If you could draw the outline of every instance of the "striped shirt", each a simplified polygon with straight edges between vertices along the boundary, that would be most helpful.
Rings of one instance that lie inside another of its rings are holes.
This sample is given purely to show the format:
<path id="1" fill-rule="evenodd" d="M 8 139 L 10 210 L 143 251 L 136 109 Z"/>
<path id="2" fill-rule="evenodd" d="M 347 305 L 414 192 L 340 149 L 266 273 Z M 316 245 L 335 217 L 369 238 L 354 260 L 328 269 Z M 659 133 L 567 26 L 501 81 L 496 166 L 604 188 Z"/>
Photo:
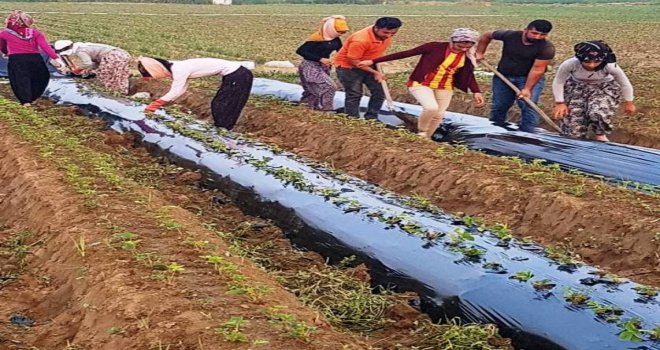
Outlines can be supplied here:
<path id="1" fill-rule="evenodd" d="M 453 79 L 456 72 L 465 65 L 466 56 L 462 53 L 449 52 L 443 62 L 431 73 L 426 75 L 424 80 L 421 82 L 414 82 L 416 81 L 409 82 L 408 86 L 415 86 L 422 85 L 427 86 L 433 89 L 446 90 L 453 90 Z"/>

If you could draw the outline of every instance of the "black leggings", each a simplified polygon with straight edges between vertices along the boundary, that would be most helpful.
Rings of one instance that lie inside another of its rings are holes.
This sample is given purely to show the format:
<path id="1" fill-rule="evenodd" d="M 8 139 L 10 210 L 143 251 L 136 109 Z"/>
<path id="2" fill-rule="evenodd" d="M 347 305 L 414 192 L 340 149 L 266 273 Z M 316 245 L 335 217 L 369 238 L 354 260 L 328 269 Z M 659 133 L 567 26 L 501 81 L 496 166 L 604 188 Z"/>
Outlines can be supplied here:
<path id="1" fill-rule="evenodd" d="M 8 60 L 8 74 L 12 91 L 21 104 L 31 103 L 38 99 L 45 91 L 50 79 L 50 74 L 45 62 L 40 54 L 11 54 Z"/>
<path id="2" fill-rule="evenodd" d="M 249 97 L 253 81 L 253 74 L 246 68 L 241 66 L 238 70 L 223 77 L 220 87 L 211 103 L 211 110 L 214 121 L 215 127 L 222 127 L 231 130 L 236 123 L 239 116 Z"/>

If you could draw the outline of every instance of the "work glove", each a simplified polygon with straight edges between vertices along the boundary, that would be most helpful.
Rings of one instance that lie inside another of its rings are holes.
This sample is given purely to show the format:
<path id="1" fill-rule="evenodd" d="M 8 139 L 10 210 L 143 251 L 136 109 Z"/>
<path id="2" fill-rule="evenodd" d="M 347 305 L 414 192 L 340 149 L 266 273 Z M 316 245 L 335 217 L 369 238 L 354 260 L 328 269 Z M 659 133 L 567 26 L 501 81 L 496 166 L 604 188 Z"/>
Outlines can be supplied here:
<path id="1" fill-rule="evenodd" d="M 164 106 L 169 102 L 161 99 L 158 99 L 154 101 L 147 106 L 144 111 L 146 113 L 153 113 L 159 109 Z"/>

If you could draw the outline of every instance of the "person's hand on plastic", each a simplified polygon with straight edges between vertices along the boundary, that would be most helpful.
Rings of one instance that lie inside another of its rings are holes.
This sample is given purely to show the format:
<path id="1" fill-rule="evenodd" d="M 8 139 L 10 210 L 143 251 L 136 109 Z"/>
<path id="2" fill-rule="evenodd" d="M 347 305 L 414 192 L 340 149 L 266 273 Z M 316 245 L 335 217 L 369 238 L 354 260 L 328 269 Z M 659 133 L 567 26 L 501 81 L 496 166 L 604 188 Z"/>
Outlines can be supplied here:
<path id="1" fill-rule="evenodd" d="M 159 109 L 164 106 L 169 102 L 167 101 L 159 99 L 158 99 L 154 101 L 147 106 L 144 111 L 146 113 L 153 113 Z"/>
<path id="2" fill-rule="evenodd" d="M 357 67 L 360 68 L 373 66 L 373 64 L 374 64 L 372 60 L 364 60 L 359 62 Z"/>
<path id="3" fill-rule="evenodd" d="M 375 74 L 374 72 L 374 77 L 376 81 L 381 82 L 386 80 L 387 78 L 384 74 L 380 72 L 376 72 Z"/>
<path id="4" fill-rule="evenodd" d="M 557 103 L 553 109 L 553 119 L 558 120 L 563 118 L 567 116 L 569 112 L 569 110 L 566 104 L 564 103 Z"/>
<path id="5" fill-rule="evenodd" d="M 473 96 L 473 100 L 476 106 L 479 107 L 485 105 L 485 100 L 482 94 L 480 93 L 475 93 Z"/>
<path id="6" fill-rule="evenodd" d="M 625 102 L 624 103 L 624 111 L 625 113 L 630 115 L 635 113 L 636 111 L 636 107 L 633 101 L 627 101 Z"/>
<path id="7" fill-rule="evenodd" d="M 71 68 L 71 72 L 76 75 L 81 75 L 83 73 L 83 69 L 79 67 L 75 66 Z"/>

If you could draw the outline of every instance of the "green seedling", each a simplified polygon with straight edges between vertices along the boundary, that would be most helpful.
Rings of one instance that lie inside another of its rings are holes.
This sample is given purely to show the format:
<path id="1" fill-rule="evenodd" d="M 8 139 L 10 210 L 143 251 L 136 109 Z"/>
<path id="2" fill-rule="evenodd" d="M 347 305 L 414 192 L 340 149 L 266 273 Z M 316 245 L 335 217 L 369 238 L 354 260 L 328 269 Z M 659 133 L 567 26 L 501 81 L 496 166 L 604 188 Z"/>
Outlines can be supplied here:
<path id="1" fill-rule="evenodd" d="M 640 285 L 632 288 L 634 290 L 640 295 L 650 298 L 652 298 L 658 295 L 658 288 L 651 286 Z"/>
<path id="2" fill-rule="evenodd" d="M 207 262 L 207 263 L 212 264 L 217 268 L 220 264 L 224 263 L 225 261 L 224 257 L 216 255 L 208 255 L 204 256 L 199 257 L 203 259 Z"/>
<path id="3" fill-rule="evenodd" d="M 378 217 L 379 221 L 383 222 L 389 225 L 396 225 L 407 219 L 411 217 L 407 214 L 403 213 L 392 216 L 387 217 L 389 216 L 382 215 Z"/>
<path id="4" fill-rule="evenodd" d="M 564 299 L 574 305 L 583 305 L 591 298 L 585 294 L 581 292 L 567 287 L 567 288 L 564 289 Z"/>
<path id="5" fill-rule="evenodd" d="M 159 226 L 169 231 L 175 230 L 179 230 L 184 226 L 170 218 L 166 219 L 162 220 Z"/>
<path id="6" fill-rule="evenodd" d="M 490 228 L 490 229 L 494 236 L 503 241 L 508 241 L 512 239 L 513 237 L 510 229 L 507 224 L 504 224 L 498 223 L 491 227 Z"/>
<path id="7" fill-rule="evenodd" d="M 460 251 L 467 259 L 478 259 L 484 256 L 486 252 L 485 250 L 474 247 L 468 247 L 466 248 L 461 248 Z"/>
<path id="8" fill-rule="evenodd" d="M 465 225 L 469 227 L 472 226 L 479 226 L 483 223 L 481 219 L 475 217 L 469 216 L 466 215 L 461 218 L 461 220 Z"/>
<path id="9" fill-rule="evenodd" d="M 321 195 L 327 199 L 332 197 L 336 197 L 340 195 L 341 193 L 342 192 L 338 190 L 333 188 L 319 188 L 321 189 L 317 189 L 317 193 Z"/>
<path id="10" fill-rule="evenodd" d="M 111 335 L 116 335 L 123 334 L 126 332 L 124 328 L 119 326 L 113 326 L 107 330 L 107 333 Z"/>
<path id="11" fill-rule="evenodd" d="M 77 252 L 80 256 L 84 258 L 86 253 L 86 241 L 84 235 L 81 235 L 77 241 L 73 239 L 74 246 Z"/>
<path id="12" fill-rule="evenodd" d="M 231 342 L 248 342 L 249 340 L 247 336 L 243 333 L 241 331 L 240 327 L 249 323 L 241 317 L 232 317 L 215 330 L 217 334 L 223 335 L 225 340 Z"/>
<path id="13" fill-rule="evenodd" d="M 400 222 L 399 226 L 401 229 L 409 234 L 419 236 L 426 236 L 427 231 L 424 229 L 422 225 L 416 222 L 410 221 L 408 221 L 402 224 Z"/>
<path id="14" fill-rule="evenodd" d="M 570 253 L 565 249 L 558 247 L 547 246 L 545 250 L 545 256 L 554 261 L 560 264 L 564 265 L 571 264 L 575 264 L 577 263 L 572 257 Z"/>
<path id="15" fill-rule="evenodd" d="M 298 320 L 295 315 L 284 313 L 279 312 L 275 312 L 270 314 L 270 321 L 281 326 L 285 331 L 287 335 L 301 340 L 307 342 L 309 341 L 312 334 L 318 331 L 317 327 L 309 326 L 303 321 Z"/>
<path id="16" fill-rule="evenodd" d="M 553 283 L 552 282 L 552 281 L 548 279 L 541 279 L 543 280 L 538 280 L 533 282 L 532 285 L 536 290 L 549 290 L 555 287 L 557 285 Z"/>
<path id="17" fill-rule="evenodd" d="M 649 330 L 644 330 L 641 332 L 648 334 L 650 339 L 654 341 L 656 341 L 660 340 L 660 326 L 659 326 Z"/>
<path id="18" fill-rule="evenodd" d="M 310 192 L 314 191 L 314 186 L 307 182 L 304 176 L 301 172 L 296 171 L 283 167 L 277 167 L 275 168 L 268 168 L 267 172 L 277 179 L 281 181 L 286 185 L 291 185 L 295 188 L 301 191 Z"/>
<path id="19" fill-rule="evenodd" d="M 207 249 L 211 246 L 210 242 L 205 240 L 197 240 L 190 236 L 185 239 L 183 243 L 199 251 L 203 251 Z"/>
<path id="20" fill-rule="evenodd" d="M 522 282 L 525 282 L 532 278 L 535 275 L 530 271 L 523 271 L 517 273 L 512 276 L 510 276 L 510 279 L 514 279 L 518 280 Z"/>
<path id="21" fill-rule="evenodd" d="M 631 319 L 619 325 L 622 329 L 622 331 L 619 335 L 619 339 L 624 340 L 635 342 L 640 342 L 643 340 L 642 335 L 643 337 L 642 331 L 640 327 L 640 319 Z"/>
<path id="22" fill-rule="evenodd" d="M 233 295 L 237 295 L 246 296 L 253 302 L 260 300 L 265 294 L 269 293 L 272 289 L 268 287 L 258 286 L 247 286 L 243 283 L 239 284 L 233 284 L 229 286 L 229 290 L 226 294 Z M 243 280 L 239 281 L 243 282 Z"/>
<path id="23" fill-rule="evenodd" d="M 461 228 L 456 228 L 453 233 L 449 235 L 449 240 L 448 244 L 451 246 L 458 246 L 465 242 L 466 241 L 473 241 L 475 240 L 474 236 L 465 230 Z"/>
<path id="24" fill-rule="evenodd" d="M 269 162 L 274 158 L 266 157 L 264 157 L 260 159 L 250 159 L 246 162 L 254 166 L 255 168 L 260 169 L 264 169 L 269 166 Z"/>
<path id="25" fill-rule="evenodd" d="M 168 283 L 171 283 L 175 275 L 181 273 L 186 270 L 183 266 L 175 262 L 173 262 L 167 265 L 168 278 L 167 276 L 167 279 Z"/>
<path id="26" fill-rule="evenodd" d="M 415 208 L 432 212 L 438 212 L 438 209 L 431 203 L 430 199 L 415 194 L 404 201 L 404 204 L 409 206 Z"/>
<path id="27" fill-rule="evenodd" d="M 497 270 L 502 268 L 504 266 L 500 263 L 494 262 L 487 262 L 481 266 L 485 269 L 492 270 Z"/>
<path id="28" fill-rule="evenodd" d="M 610 317 L 616 315 L 622 315 L 624 310 L 616 306 L 612 305 L 608 305 L 602 304 L 592 300 L 589 300 L 586 304 L 593 312 L 600 317 L 605 318 Z"/>

